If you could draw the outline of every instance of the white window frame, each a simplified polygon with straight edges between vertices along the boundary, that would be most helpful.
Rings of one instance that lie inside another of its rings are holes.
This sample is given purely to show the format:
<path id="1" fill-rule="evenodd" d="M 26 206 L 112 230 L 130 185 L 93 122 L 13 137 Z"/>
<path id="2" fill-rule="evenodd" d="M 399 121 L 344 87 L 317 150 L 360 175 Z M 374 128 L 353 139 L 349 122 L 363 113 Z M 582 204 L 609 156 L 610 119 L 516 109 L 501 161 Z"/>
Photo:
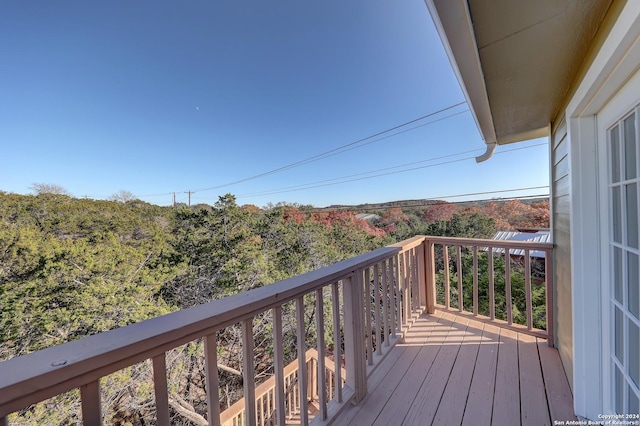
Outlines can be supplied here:
<path id="1" fill-rule="evenodd" d="M 599 143 L 597 115 L 640 67 L 640 1 L 628 1 L 611 29 L 568 105 L 566 112 L 569 143 L 571 194 L 572 293 L 574 338 L 573 357 L 573 373 L 574 408 L 577 415 L 598 421 L 598 416 L 610 412 L 609 396 L 611 395 L 609 371 L 603 367 L 609 348 L 609 337 L 603 335 L 602 330 L 609 326 L 608 309 L 604 305 L 608 300 L 608 252 L 601 253 L 601 243 L 603 235 L 607 236 L 609 231 L 607 217 L 607 193 L 602 191 L 599 178 L 603 172 L 606 177 L 606 168 L 602 158 L 606 159 L 599 150 L 606 149 L 606 143 Z"/>
<path id="2" fill-rule="evenodd" d="M 640 100 L 640 70 L 621 88 L 617 95 L 598 113 L 598 132 L 600 155 L 599 165 L 600 169 L 599 191 L 607 202 L 600 205 L 600 212 L 603 226 L 600 231 L 600 242 L 604 249 L 601 263 L 602 267 L 601 281 L 605 283 L 602 301 L 602 330 L 612 331 L 613 314 L 610 303 L 613 293 L 612 287 L 610 241 L 613 230 L 609 219 L 611 202 L 609 195 L 610 169 L 609 130 L 614 123 L 622 126 L 621 120 L 632 112 L 636 113 L 636 124 L 638 120 L 638 104 Z M 615 412 L 613 399 L 611 358 L 614 339 L 612 335 L 604 335 L 602 358 L 603 395 L 604 399 L 603 404 L 604 414 L 623 414 Z M 628 333 L 624 332 L 624 338 L 628 341 Z M 625 352 L 625 362 L 628 362 L 628 356 Z M 640 127 L 636 125 L 636 131 L 640 130 Z M 622 215 L 626 214 L 623 208 Z"/>

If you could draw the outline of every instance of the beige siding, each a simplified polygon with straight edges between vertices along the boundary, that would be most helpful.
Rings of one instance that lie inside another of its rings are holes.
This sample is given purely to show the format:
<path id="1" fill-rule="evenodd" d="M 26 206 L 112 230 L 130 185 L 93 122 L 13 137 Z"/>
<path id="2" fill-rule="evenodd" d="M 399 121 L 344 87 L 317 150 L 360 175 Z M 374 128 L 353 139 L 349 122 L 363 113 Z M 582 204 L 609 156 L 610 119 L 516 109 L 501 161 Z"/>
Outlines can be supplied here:
<path id="1" fill-rule="evenodd" d="M 551 150 L 552 178 L 552 219 L 553 241 L 556 245 L 554 260 L 555 276 L 555 322 L 556 336 L 555 341 L 570 384 L 573 384 L 573 349 L 572 316 L 571 271 L 570 222 L 570 204 L 569 157 L 566 125 L 563 119 L 556 127 L 551 137 L 552 151 Z"/>

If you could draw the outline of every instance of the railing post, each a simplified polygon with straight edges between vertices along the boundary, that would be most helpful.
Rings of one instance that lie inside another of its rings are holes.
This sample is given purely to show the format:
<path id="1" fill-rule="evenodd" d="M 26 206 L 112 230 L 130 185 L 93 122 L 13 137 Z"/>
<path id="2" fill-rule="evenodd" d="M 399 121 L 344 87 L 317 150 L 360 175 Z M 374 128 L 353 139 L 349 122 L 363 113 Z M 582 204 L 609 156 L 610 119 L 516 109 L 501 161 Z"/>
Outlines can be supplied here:
<path id="1" fill-rule="evenodd" d="M 308 407 L 309 403 L 307 390 L 308 382 L 306 355 L 306 336 L 304 302 L 304 296 L 301 296 L 296 299 L 297 344 L 298 358 L 298 369 L 297 376 L 298 380 L 299 404 L 299 414 L 300 422 L 303 426 L 308 424 Z"/>
<path id="2" fill-rule="evenodd" d="M 100 395 L 100 389 L 99 380 L 81 386 L 80 390 L 81 392 L 81 406 L 83 422 L 83 426 L 93 426 L 102 425 L 102 415 Z"/>
<path id="3" fill-rule="evenodd" d="M 365 355 L 364 350 L 365 346 L 364 337 L 362 295 L 362 270 L 357 270 L 353 277 L 343 279 L 344 303 L 345 350 L 346 384 L 354 390 L 353 402 L 357 404 L 363 399 L 367 392 L 367 381 Z"/>
<path id="4" fill-rule="evenodd" d="M 427 313 L 431 314 L 435 313 L 436 296 L 435 275 L 435 262 L 434 243 L 427 238 L 425 238 L 424 243 L 425 248 L 424 252 L 425 272 L 425 283 L 426 305 Z"/>
<path id="5" fill-rule="evenodd" d="M 154 387 L 156 407 L 157 417 L 157 424 L 163 426 L 169 426 L 170 422 L 169 414 L 168 391 L 166 372 L 166 356 L 165 353 L 152 358 L 153 369 Z"/>
<path id="6" fill-rule="evenodd" d="M 274 326 L 273 330 L 274 346 L 274 369 L 275 391 L 275 405 L 277 425 L 282 426 L 286 425 L 285 410 L 285 405 L 286 393 L 284 382 L 284 359 L 282 331 L 282 306 L 277 306 L 273 308 L 273 322 Z"/>
<path id="7" fill-rule="evenodd" d="M 205 344 L 204 350 L 205 356 L 205 379 L 207 396 L 208 418 L 209 425 L 216 426 L 220 425 L 220 413 L 219 390 L 219 381 L 217 363 L 217 333 L 215 332 L 206 336 L 204 340 Z"/>
<path id="8" fill-rule="evenodd" d="M 427 308 L 426 277 L 426 262 L 425 247 L 424 243 L 417 247 L 415 260 L 417 263 L 417 281 L 416 286 L 418 290 L 418 295 L 419 307 L 425 309 Z"/>
<path id="9" fill-rule="evenodd" d="M 253 331 L 253 318 L 249 318 L 241 322 L 242 329 L 243 349 L 243 383 L 245 410 L 246 425 L 253 426 L 257 424 L 256 419 L 255 386 L 254 346 Z"/>
<path id="10" fill-rule="evenodd" d="M 553 266 L 552 249 L 547 249 L 545 252 L 545 280 L 546 312 L 546 322 L 548 346 L 550 347 L 554 347 L 554 301 L 553 297 L 554 285 L 554 273 Z"/>

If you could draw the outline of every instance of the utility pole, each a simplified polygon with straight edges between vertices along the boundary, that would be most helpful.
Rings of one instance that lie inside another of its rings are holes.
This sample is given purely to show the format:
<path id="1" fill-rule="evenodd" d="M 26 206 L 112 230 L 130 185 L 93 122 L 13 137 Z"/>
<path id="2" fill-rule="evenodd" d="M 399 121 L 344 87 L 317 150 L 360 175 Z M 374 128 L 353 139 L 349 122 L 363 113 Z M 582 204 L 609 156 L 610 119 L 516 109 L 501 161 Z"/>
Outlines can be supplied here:
<path id="1" fill-rule="evenodd" d="M 191 194 L 196 193 L 192 191 L 186 191 L 185 193 L 189 194 L 188 195 L 188 205 L 190 208 L 191 200 Z"/>
<path id="2" fill-rule="evenodd" d="M 176 206 L 176 194 L 177 193 L 173 192 L 173 206 L 174 210 Z"/>

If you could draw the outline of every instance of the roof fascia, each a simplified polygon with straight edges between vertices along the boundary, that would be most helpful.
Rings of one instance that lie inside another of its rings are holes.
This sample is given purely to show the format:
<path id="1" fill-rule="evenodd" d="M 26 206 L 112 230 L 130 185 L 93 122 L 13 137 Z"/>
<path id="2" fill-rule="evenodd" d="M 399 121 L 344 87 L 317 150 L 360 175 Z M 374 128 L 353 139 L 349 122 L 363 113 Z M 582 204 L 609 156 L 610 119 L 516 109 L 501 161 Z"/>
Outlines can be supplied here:
<path id="1" fill-rule="evenodd" d="M 487 153 L 492 152 L 495 146 L 497 139 L 485 84 L 484 75 L 482 70 L 476 41 L 467 1 L 463 0 L 424 0 L 430 13 L 454 72 L 469 106 L 477 126 L 487 146 Z"/>

